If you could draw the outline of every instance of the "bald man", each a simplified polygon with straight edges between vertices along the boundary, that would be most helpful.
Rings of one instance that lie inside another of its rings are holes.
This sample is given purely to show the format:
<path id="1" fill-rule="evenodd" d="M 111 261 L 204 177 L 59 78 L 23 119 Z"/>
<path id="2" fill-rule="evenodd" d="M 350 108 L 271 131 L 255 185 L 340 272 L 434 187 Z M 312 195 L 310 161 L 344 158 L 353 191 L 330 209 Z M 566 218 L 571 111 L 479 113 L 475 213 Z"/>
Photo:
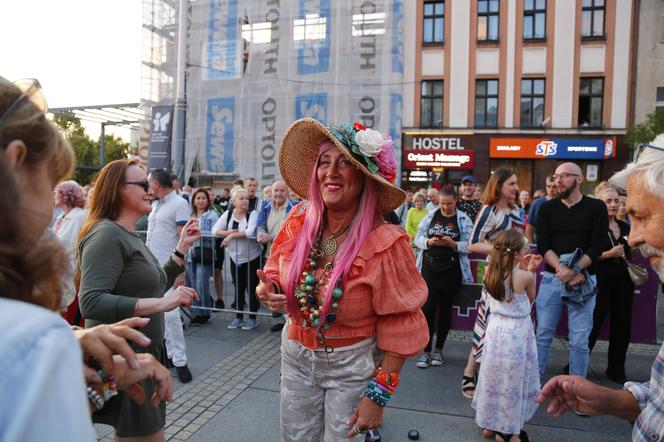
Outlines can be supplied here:
<path id="1" fill-rule="evenodd" d="M 559 196 L 542 204 L 537 221 L 537 247 L 546 264 L 536 301 L 537 317 L 537 345 L 540 376 L 544 375 L 551 343 L 561 315 L 563 303 L 567 304 L 569 347 L 570 345 L 569 374 L 586 377 L 589 357 L 588 337 L 592 329 L 596 294 L 595 262 L 602 252 L 610 247 L 608 236 L 608 214 L 605 204 L 600 200 L 583 196 L 580 190 L 583 174 L 579 166 L 572 162 L 560 164 L 552 177 Z M 578 250 L 575 261 L 564 262 Z M 560 298 L 564 289 L 565 299 Z"/>

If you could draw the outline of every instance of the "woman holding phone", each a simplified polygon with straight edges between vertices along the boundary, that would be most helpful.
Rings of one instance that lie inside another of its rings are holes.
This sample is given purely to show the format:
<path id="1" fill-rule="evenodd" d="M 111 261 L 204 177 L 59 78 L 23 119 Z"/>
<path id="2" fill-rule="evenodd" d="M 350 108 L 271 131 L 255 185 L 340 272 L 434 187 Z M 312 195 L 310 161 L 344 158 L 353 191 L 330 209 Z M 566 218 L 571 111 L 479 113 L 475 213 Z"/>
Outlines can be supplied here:
<path id="1" fill-rule="evenodd" d="M 473 227 L 472 220 L 463 212 L 457 210 L 457 193 L 452 187 L 446 187 L 440 190 L 439 207 L 430 211 L 420 222 L 415 239 L 415 245 L 423 251 L 418 256 L 417 262 L 428 289 L 428 298 L 422 309 L 427 321 L 430 337 L 427 345 L 416 363 L 417 367 L 425 369 L 431 366 L 441 366 L 444 362 L 442 351 L 446 338 L 451 326 L 453 300 L 462 283 L 469 283 L 473 282 L 468 253 L 468 242 Z M 436 335 L 435 352 L 432 353 L 434 330 Z M 438 323 L 436 327 L 436 316 L 438 316 Z"/>

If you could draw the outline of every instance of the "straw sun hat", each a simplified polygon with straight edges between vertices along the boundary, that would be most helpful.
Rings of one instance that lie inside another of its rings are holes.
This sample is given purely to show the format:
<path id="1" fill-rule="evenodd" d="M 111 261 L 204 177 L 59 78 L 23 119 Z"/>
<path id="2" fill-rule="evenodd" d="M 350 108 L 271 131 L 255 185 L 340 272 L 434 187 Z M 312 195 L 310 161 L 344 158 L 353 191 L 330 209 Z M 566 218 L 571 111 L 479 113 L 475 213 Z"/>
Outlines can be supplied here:
<path id="1" fill-rule="evenodd" d="M 344 123 L 328 128 L 315 119 L 304 118 L 294 122 L 287 130 L 281 142 L 279 157 L 279 164 L 281 175 L 289 187 L 302 198 L 307 198 L 310 177 L 316 166 L 319 155 L 319 146 L 328 140 L 333 142 L 348 159 L 368 178 L 372 179 L 376 186 L 378 207 L 381 213 L 387 213 L 399 207 L 405 201 L 405 192 L 393 184 L 396 179 L 397 168 L 392 139 L 366 127 L 359 123 Z"/>

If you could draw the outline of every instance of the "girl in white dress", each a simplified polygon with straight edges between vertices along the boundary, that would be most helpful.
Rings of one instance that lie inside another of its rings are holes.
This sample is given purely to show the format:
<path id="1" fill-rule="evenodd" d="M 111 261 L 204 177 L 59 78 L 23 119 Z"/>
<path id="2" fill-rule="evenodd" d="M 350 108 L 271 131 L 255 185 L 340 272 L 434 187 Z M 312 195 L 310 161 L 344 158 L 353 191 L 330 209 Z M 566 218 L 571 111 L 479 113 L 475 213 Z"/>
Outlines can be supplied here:
<path id="1" fill-rule="evenodd" d="M 527 240 L 523 234 L 515 230 L 507 230 L 497 234 L 494 240 L 484 284 L 490 296 L 488 301 L 492 316 L 486 330 L 482 364 L 472 406 L 476 411 L 476 422 L 480 427 L 495 432 L 497 441 L 528 440 L 527 434 L 523 429 L 524 423 L 531 418 L 538 406 L 535 400 L 540 390 L 536 343 L 531 317 L 531 307 L 536 295 L 535 271 L 541 262 L 542 257 L 529 254 Z"/>

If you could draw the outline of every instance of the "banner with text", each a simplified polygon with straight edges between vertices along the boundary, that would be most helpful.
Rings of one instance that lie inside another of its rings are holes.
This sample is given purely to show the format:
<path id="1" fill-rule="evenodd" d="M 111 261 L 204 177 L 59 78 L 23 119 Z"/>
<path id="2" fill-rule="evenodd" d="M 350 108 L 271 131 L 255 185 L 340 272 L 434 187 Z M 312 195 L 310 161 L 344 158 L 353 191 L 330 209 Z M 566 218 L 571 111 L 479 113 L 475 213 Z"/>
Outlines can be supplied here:
<path id="1" fill-rule="evenodd" d="M 149 139 L 148 170 L 159 169 L 171 170 L 171 142 L 172 126 L 174 106 L 168 105 L 166 106 L 153 106 L 151 110 L 151 127 Z"/>
<path id="2" fill-rule="evenodd" d="M 550 159 L 589 160 L 601 160 L 615 157 L 616 137 L 611 137 L 596 139 L 532 138 L 490 138 L 490 158 L 537 159 Z"/>

